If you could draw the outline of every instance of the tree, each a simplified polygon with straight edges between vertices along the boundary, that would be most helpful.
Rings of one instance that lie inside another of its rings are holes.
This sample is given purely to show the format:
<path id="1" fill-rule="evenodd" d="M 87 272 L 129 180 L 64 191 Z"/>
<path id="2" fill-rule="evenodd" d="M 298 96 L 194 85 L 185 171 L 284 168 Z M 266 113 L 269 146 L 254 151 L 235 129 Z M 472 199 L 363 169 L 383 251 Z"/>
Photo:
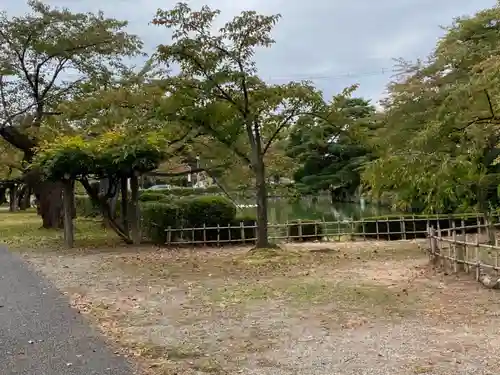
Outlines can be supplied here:
<path id="1" fill-rule="evenodd" d="M 363 141 L 362 136 L 373 127 L 372 117 L 375 111 L 374 107 L 368 101 L 361 98 L 348 98 L 342 103 L 337 104 L 342 108 L 344 116 L 334 125 L 325 122 L 313 124 L 313 127 L 301 127 L 293 130 L 288 145 L 288 155 L 300 163 L 300 167 L 296 169 L 294 176 L 295 181 L 302 185 L 302 190 L 309 193 L 314 193 L 324 190 L 330 191 L 333 200 L 343 199 L 348 200 L 353 198 L 359 190 L 361 182 L 360 171 L 361 167 L 370 157 L 370 153 Z"/>
<path id="2" fill-rule="evenodd" d="M 259 78 L 257 68 L 253 58 L 257 48 L 270 47 L 274 42 L 269 34 L 280 15 L 264 16 L 252 11 L 243 12 L 228 22 L 217 32 L 212 32 L 213 25 L 220 12 L 205 6 L 198 11 L 192 11 L 186 3 L 178 3 L 174 9 L 166 11 L 159 10 L 152 23 L 164 26 L 172 31 L 172 43 L 168 45 L 159 45 L 155 58 L 169 65 L 173 64 L 180 67 L 180 73 L 165 80 L 170 92 L 177 98 L 179 105 L 176 118 L 202 130 L 206 134 L 224 145 L 250 168 L 254 176 L 257 195 L 258 248 L 269 247 L 267 220 L 267 197 L 265 157 L 282 130 L 295 123 L 299 117 L 318 113 L 324 109 L 322 95 L 311 84 L 306 82 L 277 85 L 268 84 Z"/>
<path id="3" fill-rule="evenodd" d="M 45 178 L 49 180 L 62 182 L 64 187 L 64 210 L 65 236 L 67 247 L 73 247 L 72 209 L 74 204 L 73 197 L 74 181 L 80 181 L 90 197 L 99 207 L 104 218 L 111 228 L 127 243 L 140 244 L 138 205 L 138 176 L 142 174 L 156 169 L 165 157 L 168 144 L 163 133 L 158 131 L 146 132 L 139 132 L 118 126 L 91 139 L 80 135 L 59 137 L 51 142 L 45 142 L 40 148 L 35 158 L 35 166 L 41 170 Z M 131 235 L 125 226 L 118 223 L 110 209 L 109 200 L 123 179 L 130 179 L 131 191 L 130 200 L 124 199 L 122 209 L 131 208 L 130 222 Z M 110 182 L 108 190 L 105 194 L 101 194 L 90 182 L 90 178 L 97 179 L 107 178 Z"/>
<path id="4" fill-rule="evenodd" d="M 438 43 L 434 52 L 428 61 L 414 64 L 403 64 L 401 77 L 389 86 L 389 96 L 384 105 L 383 126 L 372 144 L 378 158 L 366 166 L 364 177 L 375 195 L 390 191 L 396 203 L 404 207 L 419 206 L 428 212 L 448 212 L 474 206 L 486 213 L 492 205 L 498 205 L 499 164 L 500 118 L 497 114 L 500 97 L 499 87 L 500 47 L 499 29 L 500 7 L 492 7 L 469 17 L 457 18 L 447 30 L 446 34 Z"/>
<path id="5" fill-rule="evenodd" d="M 154 78 L 160 73 L 150 59 L 139 71 L 127 70 L 104 86 L 92 88 L 59 104 L 57 108 L 61 113 L 59 120 L 72 124 L 71 131 L 67 131 L 66 138 L 57 137 L 55 141 L 47 143 L 36 163 L 52 181 L 60 181 L 63 167 L 78 168 L 70 175 L 82 183 L 90 197 L 101 208 L 101 212 L 105 220 L 124 240 L 139 243 L 139 209 L 137 203 L 139 178 L 163 165 L 167 165 L 189 155 L 196 132 L 184 128 L 182 124 L 162 119 L 176 109 L 173 99 L 165 94 L 164 87 Z M 78 160 L 83 159 L 82 165 L 88 164 L 93 166 L 90 170 L 85 167 L 80 171 L 76 160 L 69 164 L 58 161 L 56 174 L 52 165 L 52 161 L 63 157 L 72 160 L 67 154 L 73 152 Z M 121 225 L 117 224 L 114 205 L 120 191 L 122 196 L 120 208 Z M 90 177 L 106 182 L 106 186 L 95 192 L 89 181 Z M 131 196 L 128 197 L 128 181 L 130 180 Z"/>
<path id="6" fill-rule="evenodd" d="M 84 85 L 99 82 L 104 85 L 118 71 L 123 70 L 122 58 L 138 54 L 141 44 L 137 37 L 129 35 L 123 31 L 128 22 L 107 18 L 101 13 L 73 13 L 66 9 L 52 8 L 39 1 L 30 0 L 28 3 L 31 9 L 30 13 L 20 17 L 9 17 L 5 12 L 0 14 L 0 110 L 1 114 L 0 127 L 0 136 L 11 145 L 23 153 L 23 169 L 32 161 L 38 145 L 43 138 L 44 126 L 49 119 L 60 114 L 55 108 L 59 102 L 77 95 Z M 43 226 L 48 228 L 61 226 L 61 184 L 46 181 L 40 184 L 40 177 L 31 173 L 26 179 L 35 189 L 39 200 Z"/>

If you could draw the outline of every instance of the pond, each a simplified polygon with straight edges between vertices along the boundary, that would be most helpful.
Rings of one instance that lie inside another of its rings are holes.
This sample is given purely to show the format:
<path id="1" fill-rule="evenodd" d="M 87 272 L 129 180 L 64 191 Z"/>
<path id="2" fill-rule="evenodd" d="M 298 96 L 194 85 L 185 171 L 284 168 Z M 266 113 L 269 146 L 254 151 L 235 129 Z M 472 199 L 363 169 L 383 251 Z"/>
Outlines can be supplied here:
<path id="1" fill-rule="evenodd" d="M 278 224 L 300 219 L 305 220 L 337 221 L 352 220 L 358 220 L 369 217 L 400 213 L 389 208 L 372 204 L 340 202 L 332 203 L 328 197 L 320 197 L 315 201 L 311 198 L 302 199 L 298 202 L 291 202 L 287 199 L 283 198 L 273 198 L 269 200 L 269 222 Z M 255 208 L 246 207 L 241 209 L 242 213 L 255 214 Z M 243 204 L 255 204 L 250 201 Z"/>

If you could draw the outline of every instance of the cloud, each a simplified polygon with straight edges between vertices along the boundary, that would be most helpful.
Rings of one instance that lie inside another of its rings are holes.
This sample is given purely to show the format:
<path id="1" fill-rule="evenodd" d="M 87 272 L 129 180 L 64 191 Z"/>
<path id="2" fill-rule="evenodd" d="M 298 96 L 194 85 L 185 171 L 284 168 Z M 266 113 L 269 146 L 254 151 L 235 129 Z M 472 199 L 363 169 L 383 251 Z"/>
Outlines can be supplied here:
<path id="1" fill-rule="evenodd" d="M 244 10 L 254 10 L 267 14 L 281 13 L 283 17 L 274 30 L 276 45 L 257 54 L 257 61 L 262 77 L 273 82 L 311 78 L 329 96 L 354 83 L 360 83 L 358 94 L 375 100 L 379 99 L 391 75 L 389 71 L 393 64 L 393 59 L 401 57 L 411 60 L 427 57 L 443 32 L 438 26 L 450 24 L 453 18 L 495 5 L 496 0 L 350 0 L 316 0 L 312 1 L 290 0 L 236 0 L 190 0 L 188 4 L 194 8 L 207 4 L 222 11 L 221 23 Z M 101 9 L 110 17 L 130 20 L 129 30 L 143 37 L 146 48 L 151 51 L 159 43 L 169 43 L 169 34 L 165 29 L 148 25 L 159 7 L 166 8 L 172 7 L 176 1 L 145 0 L 110 0 L 106 1 L 88 0 L 51 0 L 49 4 L 68 7 L 77 11 L 96 11 Z M 3 0 L 2 5 L 7 12 L 20 14 L 27 9 L 19 0 Z"/>

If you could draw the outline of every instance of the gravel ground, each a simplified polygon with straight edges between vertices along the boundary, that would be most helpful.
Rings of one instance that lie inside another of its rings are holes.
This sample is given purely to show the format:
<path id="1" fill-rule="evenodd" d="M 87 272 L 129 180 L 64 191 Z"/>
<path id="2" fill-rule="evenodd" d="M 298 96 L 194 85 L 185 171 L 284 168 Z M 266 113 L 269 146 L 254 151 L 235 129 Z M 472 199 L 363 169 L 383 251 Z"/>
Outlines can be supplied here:
<path id="1" fill-rule="evenodd" d="M 164 375 L 183 374 L 254 374 L 264 375 L 397 374 L 476 375 L 500 373 L 500 308 L 497 291 L 485 289 L 468 277 L 448 276 L 428 267 L 427 260 L 414 242 L 316 245 L 292 246 L 294 257 L 261 259 L 248 258 L 239 248 L 232 251 L 152 251 L 134 252 L 117 250 L 109 254 L 27 255 L 29 260 L 71 298 L 75 307 L 92 318 L 107 335 L 121 345 L 127 354 L 146 364 L 151 373 Z"/>

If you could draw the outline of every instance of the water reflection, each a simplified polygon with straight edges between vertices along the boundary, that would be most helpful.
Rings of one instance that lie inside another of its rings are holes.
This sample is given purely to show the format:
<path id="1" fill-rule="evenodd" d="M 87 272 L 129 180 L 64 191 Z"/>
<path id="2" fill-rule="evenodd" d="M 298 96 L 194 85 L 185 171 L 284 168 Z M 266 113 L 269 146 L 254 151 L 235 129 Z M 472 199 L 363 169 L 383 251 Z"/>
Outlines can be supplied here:
<path id="1" fill-rule="evenodd" d="M 360 220 L 362 218 L 398 213 L 388 208 L 362 202 L 358 203 L 337 202 L 332 204 L 328 197 L 323 197 L 315 200 L 310 198 L 304 199 L 298 202 L 291 202 L 287 199 L 283 198 L 273 198 L 269 200 L 269 209 L 268 214 L 270 223 L 285 223 L 285 222 L 299 219 L 303 220 L 340 221 Z M 244 208 L 241 212 L 255 214 L 255 208 Z"/>

